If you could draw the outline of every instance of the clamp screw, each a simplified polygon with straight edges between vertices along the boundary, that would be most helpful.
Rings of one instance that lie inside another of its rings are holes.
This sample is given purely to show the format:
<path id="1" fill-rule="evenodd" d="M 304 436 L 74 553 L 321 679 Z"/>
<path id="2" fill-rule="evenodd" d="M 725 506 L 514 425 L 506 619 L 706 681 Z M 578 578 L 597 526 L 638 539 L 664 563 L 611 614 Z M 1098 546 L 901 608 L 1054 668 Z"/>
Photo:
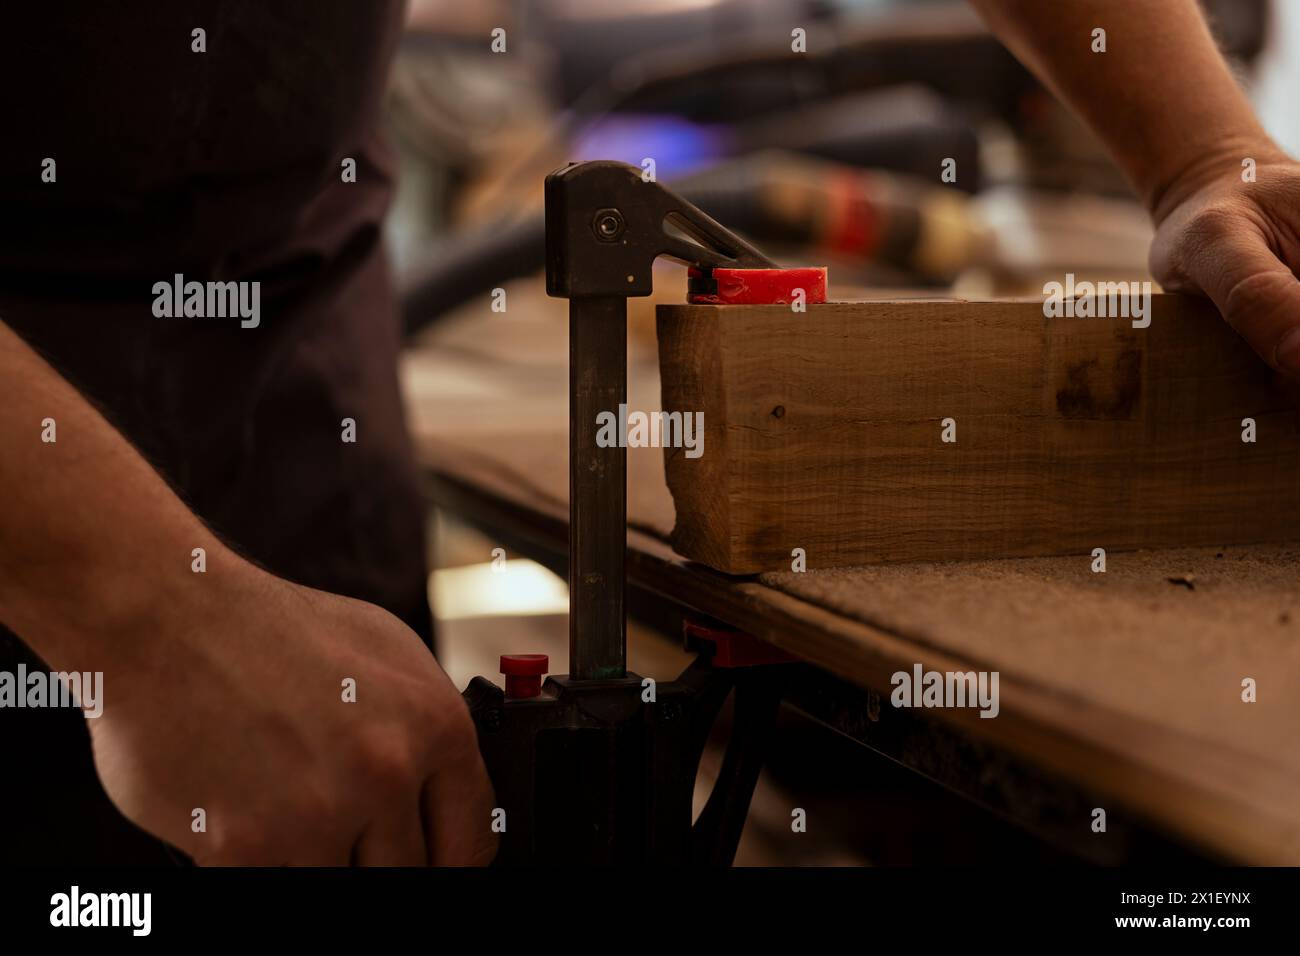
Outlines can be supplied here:
<path id="1" fill-rule="evenodd" d="M 605 208 L 597 211 L 594 215 L 592 225 L 594 233 L 599 240 L 605 242 L 614 242 L 621 238 L 626 228 L 625 220 L 619 210 L 615 208 Z"/>

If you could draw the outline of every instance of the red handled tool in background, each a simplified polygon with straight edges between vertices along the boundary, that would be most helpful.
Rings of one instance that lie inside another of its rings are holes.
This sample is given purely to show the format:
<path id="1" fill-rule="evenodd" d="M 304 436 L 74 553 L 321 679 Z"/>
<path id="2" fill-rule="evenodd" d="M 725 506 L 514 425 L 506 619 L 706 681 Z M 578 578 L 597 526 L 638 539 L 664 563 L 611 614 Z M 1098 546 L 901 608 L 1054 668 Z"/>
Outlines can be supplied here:
<path id="1" fill-rule="evenodd" d="M 464 691 L 504 823 L 498 860 L 501 864 L 662 862 L 726 865 L 733 859 L 780 701 L 779 671 L 791 658 L 743 634 L 701 627 L 688 628 L 687 639 L 701 654 L 676 680 L 656 683 L 626 670 L 626 448 L 597 444 L 597 416 L 627 401 L 626 299 L 652 294 L 652 262 L 664 255 L 691 267 L 691 301 L 715 303 L 825 301 L 825 269 L 784 270 L 681 197 L 622 162 L 573 163 L 547 176 L 545 187 L 546 277 L 548 295 L 569 299 L 570 355 L 569 473 L 570 477 L 570 673 L 540 680 L 549 664 L 543 655 L 503 656 L 506 689 L 477 676 Z M 699 761 L 717 714 L 734 689 L 735 721 L 720 775 L 704 810 L 692 825 L 692 800 Z"/>

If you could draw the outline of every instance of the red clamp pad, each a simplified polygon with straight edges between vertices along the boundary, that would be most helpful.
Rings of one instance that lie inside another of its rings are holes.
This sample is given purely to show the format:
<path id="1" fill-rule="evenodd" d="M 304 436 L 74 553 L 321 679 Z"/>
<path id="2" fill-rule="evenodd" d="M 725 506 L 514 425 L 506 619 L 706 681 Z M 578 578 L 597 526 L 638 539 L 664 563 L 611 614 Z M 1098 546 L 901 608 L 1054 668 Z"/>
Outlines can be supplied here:
<path id="1" fill-rule="evenodd" d="M 500 660 L 500 672 L 506 676 L 505 687 L 506 697 L 511 699 L 530 698 L 539 696 L 541 692 L 541 677 L 549 670 L 549 660 L 546 654 L 517 654 L 515 655 L 501 655 Z"/>
<path id="2" fill-rule="evenodd" d="M 783 269 L 741 269 L 715 268 L 708 277 L 702 270 L 693 267 L 688 270 L 692 288 L 687 301 L 692 304 L 788 304 L 794 301 L 796 289 L 803 289 L 805 304 L 826 303 L 827 267 L 814 267 Z M 711 279 L 717 290 L 708 289 Z"/>
<path id="3" fill-rule="evenodd" d="M 685 637 L 711 642 L 715 647 L 711 660 L 713 666 L 721 668 L 732 668 L 789 663 L 798 663 L 800 659 L 768 643 L 743 632 L 710 627 L 687 619 L 682 622 Z"/>

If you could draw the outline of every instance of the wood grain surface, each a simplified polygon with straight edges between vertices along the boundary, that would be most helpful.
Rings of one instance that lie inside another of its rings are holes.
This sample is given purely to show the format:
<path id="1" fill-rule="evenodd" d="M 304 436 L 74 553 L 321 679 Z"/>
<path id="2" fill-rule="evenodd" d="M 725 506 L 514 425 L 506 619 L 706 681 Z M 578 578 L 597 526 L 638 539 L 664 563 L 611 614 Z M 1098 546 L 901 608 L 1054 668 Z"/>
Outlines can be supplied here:
<path id="1" fill-rule="evenodd" d="M 1276 541 L 1300 537 L 1300 442 L 1292 403 L 1265 367 L 1205 303 L 1187 297 L 1154 295 L 1150 328 L 1134 328 L 1126 318 L 1045 318 L 1041 301 L 906 300 L 815 305 L 800 314 L 785 306 L 659 306 L 658 319 L 664 409 L 704 412 L 705 452 L 694 460 L 674 448 L 665 451 L 667 481 L 677 507 L 673 546 L 685 556 L 734 574 L 789 569 L 795 547 L 818 567 L 918 560 L 935 561 Z M 1242 442 L 1244 418 L 1255 419 L 1256 442 Z M 955 442 L 942 441 L 945 420 L 951 420 Z"/>

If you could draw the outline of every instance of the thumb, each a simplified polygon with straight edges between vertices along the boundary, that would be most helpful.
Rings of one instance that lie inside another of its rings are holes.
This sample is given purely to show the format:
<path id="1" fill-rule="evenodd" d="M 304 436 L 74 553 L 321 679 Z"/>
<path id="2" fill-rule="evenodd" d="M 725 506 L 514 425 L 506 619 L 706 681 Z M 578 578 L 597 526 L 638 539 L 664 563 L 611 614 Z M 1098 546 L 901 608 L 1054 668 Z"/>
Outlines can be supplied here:
<path id="1" fill-rule="evenodd" d="M 1266 242 L 1250 224 L 1237 222 L 1209 237 L 1199 237 L 1194 250 L 1187 250 L 1181 273 L 1213 301 L 1230 326 L 1247 341 L 1262 359 L 1275 369 L 1300 378 L 1300 283 L 1287 265 L 1273 253 Z"/>

